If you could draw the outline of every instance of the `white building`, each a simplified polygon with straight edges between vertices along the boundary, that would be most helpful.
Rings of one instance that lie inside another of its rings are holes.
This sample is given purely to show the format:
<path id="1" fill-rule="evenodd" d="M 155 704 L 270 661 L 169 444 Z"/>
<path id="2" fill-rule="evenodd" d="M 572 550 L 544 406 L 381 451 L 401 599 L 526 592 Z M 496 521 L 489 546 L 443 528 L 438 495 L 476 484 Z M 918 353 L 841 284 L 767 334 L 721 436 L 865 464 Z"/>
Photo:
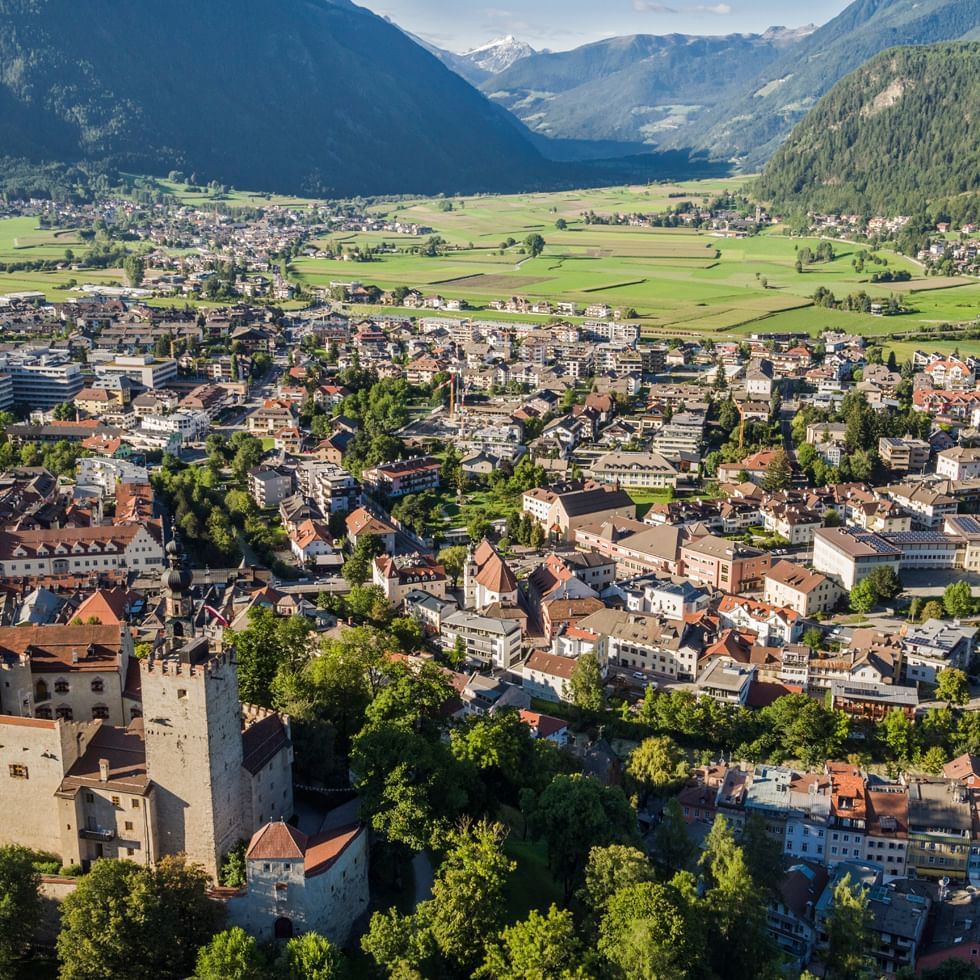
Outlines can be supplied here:
<path id="1" fill-rule="evenodd" d="M 447 649 L 453 649 L 458 638 L 464 643 L 467 659 L 477 660 L 493 668 L 508 669 L 521 659 L 522 632 L 520 622 L 516 620 L 486 616 L 464 610 L 458 610 L 442 618 L 441 633 L 443 646 Z"/>
<path id="2" fill-rule="evenodd" d="M 859 531 L 849 528 L 822 528 L 816 532 L 814 539 L 813 566 L 818 571 L 836 580 L 848 591 L 876 568 L 889 567 L 898 575 L 902 556 L 902 550 L 873 532 Z"/>
<path id="3" fill-rule="evenodd" d="M 76 481 L 80 487 L 98 487 L 105 496 L 114 497 L 116 483 L 149 483 L 149 475 L 147 469 L 124 460 L 111 459 L 102 457 L 84 457 L 77 462 Z"/>

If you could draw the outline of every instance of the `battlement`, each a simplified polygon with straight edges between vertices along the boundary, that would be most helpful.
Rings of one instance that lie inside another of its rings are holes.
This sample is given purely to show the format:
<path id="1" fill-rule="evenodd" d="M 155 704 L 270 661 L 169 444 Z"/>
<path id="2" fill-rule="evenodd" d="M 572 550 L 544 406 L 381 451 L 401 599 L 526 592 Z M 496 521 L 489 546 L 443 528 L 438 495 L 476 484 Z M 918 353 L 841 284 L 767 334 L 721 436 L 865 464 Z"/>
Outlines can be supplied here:
<path id="1" fill-rule="evenodd" d="M 164 675 L 187 677 L 205 677 L 215 675 L 222 669 L 227 667 L 233 663 L 231 656 L 228 652 L 209 653 L 206 659 L 186 659 L 169 655 L 160 656 L 152 653 L 147 659 L 141 662 L 141 669 L 150 674 L 158 673 Z"/>

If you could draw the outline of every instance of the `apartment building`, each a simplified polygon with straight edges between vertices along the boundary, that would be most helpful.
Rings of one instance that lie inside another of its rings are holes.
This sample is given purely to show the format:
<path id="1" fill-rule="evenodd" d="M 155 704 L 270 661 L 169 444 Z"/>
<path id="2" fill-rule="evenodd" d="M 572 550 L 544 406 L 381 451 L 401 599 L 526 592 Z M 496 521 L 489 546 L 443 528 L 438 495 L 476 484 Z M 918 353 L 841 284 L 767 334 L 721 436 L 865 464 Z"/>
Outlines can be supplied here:
<path id="1" fill-rule="evenodd" d="M 897 438 L 881 437 L 879 441 L 878 451 L 883 464 L 895 472 L 922 472 L 928 464 L 931 452 L 930 444 L 923 440 L 908 438 Z"/>
<path id="2" fill-rule="evenodd" d="M 793 609 L 803 617 L 811 617 L 817 613 L 826 613 L 834 609 L 843 593 L 837 583 L 821 573 L 811 571 L 802 566 L 782 559 L 771 567 L 765 576 L 764 601 L 773 606 Z"/>
<path id="3" fill-rule="evenodd" d="M 683 544 L 681 551 L 683 573 L 692 583 L 735 594 L 760 591 L 764 588 L 765 577 L 771 566 L 771 556 L 762 550 L 713 535 L 706 535 Z"/>
<path id="4" fill-rule="evenodd" d="M 487 667 L 501 669 L 508 669 L 521 660 L 522 631 L 519 621 L 489 616 L 463 610 L 457 610 L 442 618 L 440 632 L 444 648 L 452 650 L 459 639 L 463 642 L 467 659 L 477 661 Z"/>
<path id="5" fill-rule="evenodd" d="M 0 371 L 10 375 L 13 392 L 13 402 L 34 408 L 49 409 L 59 404 L 72 401 L 84 387 L 81 367 L 64 354 L 43 349 L 0 355 Z M 0 388 L 0 395 L 7 386 L 3 384 Z"/>
<path id="6" fill-rule="evenodd" d="M 362 480 L 365 485 L 376 491 L 391 497 L 399 497 L 439 487 L 441 463 L 436 458 L 425 456 L 384 463 L 363 472 Z"/>
<path id="7" fill-rule="evenodd" d="M 972 480 L 980 477 L 980 447 L 971 447 L 955 446 L 938 453 L 936 459 L 936 471 L 937 475 L 956 481 Z"/>
<path id="8" fill-rule="evenodd" d="M 112 360 L 93 364 L 97 379 L 108 379 L 126 377 L 148 389 L 164 388 L 178 376 L 178 368 L 176 360 L 169 358 L 157 358 L 151 355 L 137 355 L 133 356 L 117 356 Z"/>
<path id="9" fill-rule="evenodd" d="M 119 571 L 136 572 L 158 569 L 162 565 L 164 553 L 161 544 L 148 528 L 139 523 L 127 525 L 44 529 L 0 532 L 0 575 L 6 578 L 51 576 Z"/>
<path id="10" fill-rule="evenodd" d="M 600 482 L 638 489 L 659 489 L 676 486 L 678 478 L 678 470 L 658 452 L 642 453 L 610 452 L 601 457 L 591 466 L 591 473 L 594 479 Z"/>

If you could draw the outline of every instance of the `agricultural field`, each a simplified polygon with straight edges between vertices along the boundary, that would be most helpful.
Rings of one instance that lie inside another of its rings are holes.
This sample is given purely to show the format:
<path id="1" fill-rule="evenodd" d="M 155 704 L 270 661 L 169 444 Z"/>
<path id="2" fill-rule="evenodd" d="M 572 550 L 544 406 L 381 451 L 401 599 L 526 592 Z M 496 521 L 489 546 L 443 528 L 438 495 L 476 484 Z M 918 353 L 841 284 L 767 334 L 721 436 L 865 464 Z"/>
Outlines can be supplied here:
<path id="1" fill-rule="evenodd" d="M 63 260 L 67 249 L 79 250 L 85 246 L 75 230 L 55 230 L 39 229 L 36 217 L 14 217 L 0 219 L 0 262 L 24 262 L 48 259 Z"/>
<path id="2" fill-rule="evenodd" d="M 416 287 L 426 294 L 465 299 L 475 315 L 504 316 L 487 309 L 489 302 L 520 294 L 530 300 L 573 301 L 582 307 L 597 303 L 635 311 L 645 338 L 724 338 L 757 332 L 802 331 L 815 335 L 829 327 L 888 338 L 944 322 L 968 323 L 980 316 L 980 283 L 975 280 L 925 278 L 919 264 L 886 248 L 879 251 L 890 271 L 907 270 L 914 278 L 905 284 L 872 284 L 870 273 L 887 267 L 870 265 L 860 274 L 851 264 L 862 246 L 836 241 L 834 261 L 807 265 L 801 274 L 795 268 L 798 248 L 815 250 L 820 240 L 787 238 L 778 227 L 751 239 L 726 239 L 700 231 L 586 224 L 583 213 L 605 214 L 660 210 L 686 196 L 697 203 L 739 186 L 745 179 L 720 179 L 682 184 L 615 188 L 574 192 L 451 199 L 452 210 L 440 199 L 373 205 L 372 210 L 387 217 L 430 227 L 449 245 L 442 254 L 430 258 L 417 253 L 424 238 L 383 233 L 334 235 L 323 241 L 337 253 L 342 246 L 376 247 L 384 242 L 400 250 L 369 263 L 307 258 L 293 263 L 299 281 L 311 286 L 354 280 L 387 288 Z M 915 312 L 891 318 L 813 307 L 811 297 L 821 285 L 840 297 L 863 290 L 875 298 L 898 294 Z M 527 235 L 539 234 L 547 241 L 543 254 L 533 259 L 521 253 Z M 562 231 L 554 226 L 559 217 L 568 224 Z M 502 248 L 509 237 L 518 244 Z M 519 319 L 548 319 L 529 315 Z"/>

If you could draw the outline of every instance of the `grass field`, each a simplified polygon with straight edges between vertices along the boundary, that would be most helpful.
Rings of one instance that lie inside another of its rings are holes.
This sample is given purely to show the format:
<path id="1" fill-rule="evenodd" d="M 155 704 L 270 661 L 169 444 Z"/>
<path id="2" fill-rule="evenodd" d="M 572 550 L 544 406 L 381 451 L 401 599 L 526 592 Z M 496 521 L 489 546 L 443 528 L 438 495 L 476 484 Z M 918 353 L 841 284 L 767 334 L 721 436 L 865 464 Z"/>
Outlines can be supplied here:
<path id="1" fill-rule="evenodd" d="M 418 287 L 426 294 L 465 299 L 476 315 L 503 316 L 487 309 L 489 302 L 519 294 L 532 300 L 573 301 L 583 308 L 596 302 L 637 312 L 643 335 L 649 338 L 736 338 L 752 332 L 802 331 L 815 336 L 829 327 L 888 338 L 942 322 L 968 323 L 980 316 L 980 284 L 976 280 L 924 278 L 920 265 L 886 248 L 879 252 L 890 270 L 907 270 L 914 279 L 904 284 L 871 284 L 871 272 L 882 267 L 870 265 L 859 275 L 851 263 L 862 246 L 836 241 L 834 262 L 809 265 L 799 274 L 795 268 L 798 248 L 815 248 L 819 241 L 788 238 L 778 228 L 751 239 L 727 239 L 690 229 L 657 229 L 585 223 L 583 214 L 590 211 L 598 215 L 659 210 L 684 198 L 698 203 L 739 185 L 741 178 L 683 184 L 613 188 L 575 192 L 452 199 L 453 211 L 443 211 L 441 200 L 422 200 L 375 207 L 390 217 L 431 227 L 450 245 L 445 254 L 430 258 L 410 252 L 420 238 L 380 233 L 330 236 L 326 241 L 366 247 L 388 242 L 401 250 L 370 264 L 307 258 L 294 263 L 299 280 L 311 286 L 354 280 L 376 284 L 383 288 Z M 840 297 L 862 290 L 877 298 L 900 292 L 915 312 L 900 317 L 886 318 L 814 307 L 810 298 L 821 285 Z M 543 255 L 533 259 L 521 254 L 521 242 L 530 233 L 541 233 L 547 244 Z M 505 250 L 500 247 L 510 237 L 519 243 Z M 560 231 L 554 225 L 560 217 L 568 224 Z"/>
<path id="2" fill-rule="evenodd" d="M 370 204 L 368 212 L 432 228 L 449 245 L 443 254 L 430 258 L 412 251 L 427 237 L 379 233 L 340 233 L 323 238 L 322 245 L 375 247 L 385 241 L 400 250 L 369 264 L 303 257 L 292 262 L 294 278 L 309 287 L 356 280 L 386 288 L 417 287 L 426 294 L 465 299 L 475 316 L 544 322 L 549 318 L 490 311 L 489 302 L 520 294 L 531 300 L 573 301 L 583 310 L 594 303 L 635 312 L 644 337 L 651 339 L 737 339 L 754 332 L 803 332 L 815 336 L 830 327 L 877 337 L 901 354 L 926 342 L 911 343 L 902 336 L 943 323 L 972 324 L 980 318 L 980 280 L 926 278 L 919 264 L 888 250 L 879 251 L 891 270 L 907 270 L 913 277 L 908 283 L 872 285 L 873 264 L 859 275 L 851 263 L 862 246 L 835 241 L 835 260 L 795 270 L 798 249 L 818 242 L 785 237 L 778 228 L 749 239 L 728 239 L 690 229 L 658 229 L 586 223 L 584 216 L 657 211 L 686 200 L 700 204 L 746 183 L 747 177 L 550 193 L 452 198 L 449 212 L 445 199 L 420 199 Z M 74 232 L 40 230 L 35 218 L 0 218 L 0 262 L 63 257 L 66 249 L 85 247 Z M 72 296 L 68 280 L 117 284 L 123 279 L 121 269 L 79 272 L 0 273 L 0 293 L 41 289 L 52 301 Z M 822 286 L 842 297 L 862 289 L 877 299 L 899 293 L 915 312 L 891 318 L 814 307 L 811 297 Z M 236 191 L 217 199 L 205 193 L 187 193 L 182 185 L 160 182 L 181 201 L 206 205 L 218 200 L 230 206 L 309 205 L 305 199 Z M 531 232 L 543 235 L 547 244 L 543 254 L 533 259 L 522 253 L 521 243 Z M 956 346 L 955 341 L 935 340 L 927 345 L 943 350 Z M 561 231 L 554 226 L 560 217 L 567 224 Z M 519 244 L 502 248 L 509 237 Z"/>

